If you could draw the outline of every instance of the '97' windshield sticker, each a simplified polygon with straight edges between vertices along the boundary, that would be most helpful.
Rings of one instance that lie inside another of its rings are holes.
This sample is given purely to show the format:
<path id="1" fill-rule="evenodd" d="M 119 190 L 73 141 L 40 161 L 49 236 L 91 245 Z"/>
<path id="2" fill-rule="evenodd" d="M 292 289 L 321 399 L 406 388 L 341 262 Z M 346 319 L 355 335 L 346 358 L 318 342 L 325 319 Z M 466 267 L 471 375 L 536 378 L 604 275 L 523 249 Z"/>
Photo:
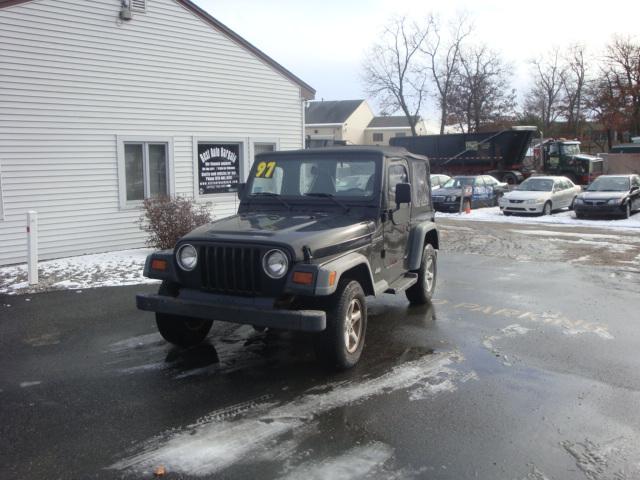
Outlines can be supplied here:
<path id="1" fill-rule="evenodd" d="M 276 165 L 276 161 L 265 162 L 263 161 L 258 164 L 255 175 L 258 178 L 271 178 L 274 172 Z"/>

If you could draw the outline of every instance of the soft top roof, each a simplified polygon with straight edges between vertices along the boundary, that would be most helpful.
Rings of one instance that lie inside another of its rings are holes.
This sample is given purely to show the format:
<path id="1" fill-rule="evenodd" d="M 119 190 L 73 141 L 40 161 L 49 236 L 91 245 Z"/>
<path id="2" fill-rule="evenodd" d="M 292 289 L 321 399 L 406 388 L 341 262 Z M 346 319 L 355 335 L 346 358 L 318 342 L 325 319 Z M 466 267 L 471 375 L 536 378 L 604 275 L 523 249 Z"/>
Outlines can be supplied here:
<path id="1" fill-rule="evenodd" d="M 341 154 L 376 153 L 386 157 L 401 157 L 428 162 L 428 158 L 425 156 L 414 154 L 402 147 L 372 146 L 339 146 L 335 147 L 329 147 L 293 150 L 286 150 L 274 152 L 265 152 L 258 155 L 263 156 L 272 155 L 276 154 L 281 157 L 286 156 L 313 155 L 328 154 Z"/>

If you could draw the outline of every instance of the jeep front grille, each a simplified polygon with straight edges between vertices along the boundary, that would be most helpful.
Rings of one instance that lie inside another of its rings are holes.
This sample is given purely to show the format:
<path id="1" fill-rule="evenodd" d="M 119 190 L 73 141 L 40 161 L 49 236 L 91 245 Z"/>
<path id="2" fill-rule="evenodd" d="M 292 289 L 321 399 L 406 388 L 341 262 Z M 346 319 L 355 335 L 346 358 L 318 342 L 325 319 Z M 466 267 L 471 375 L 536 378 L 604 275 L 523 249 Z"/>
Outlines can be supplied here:
<path id="1" fill-rule="evenodd" d="M 214 246 L 205 246 L 201 247 L 202 263 L 202 284 L 204 289 L 224 293 L 251 295 L 258 295 L 262 293 L 262 285 L 261 249 L 253 247 L 242 247 L 218 245 Z"/>

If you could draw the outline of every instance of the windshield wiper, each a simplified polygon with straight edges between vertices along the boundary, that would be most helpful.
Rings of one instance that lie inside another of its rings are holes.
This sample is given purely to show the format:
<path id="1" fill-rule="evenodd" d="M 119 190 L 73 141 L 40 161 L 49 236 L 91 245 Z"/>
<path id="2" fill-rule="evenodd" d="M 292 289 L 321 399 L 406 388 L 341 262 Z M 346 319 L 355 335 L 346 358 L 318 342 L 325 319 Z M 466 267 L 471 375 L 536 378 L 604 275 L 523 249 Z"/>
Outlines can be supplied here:
<path id="1" fill-rule="evenodd" d="M 350 209 L 350 207 L 338 200 L 333 194 L 327 193 L 306 193 L 303 195 L 307 196 L 323 198 L 328 198 L 335 202 L 337 205 L 345 209 L 347 213 Z"/>
<path id="2" fill-rule="evenodd" d="M 250 194 L 250 197 L 255 197 L 262 196 L 271 198 L 275 198 L 279 201 L 290 210 L 291 210 L 291 205 L 286 202 L 286 201 L 279 196 L 281 195 L 276 193 L 270 192 L 258 192 Z"/>

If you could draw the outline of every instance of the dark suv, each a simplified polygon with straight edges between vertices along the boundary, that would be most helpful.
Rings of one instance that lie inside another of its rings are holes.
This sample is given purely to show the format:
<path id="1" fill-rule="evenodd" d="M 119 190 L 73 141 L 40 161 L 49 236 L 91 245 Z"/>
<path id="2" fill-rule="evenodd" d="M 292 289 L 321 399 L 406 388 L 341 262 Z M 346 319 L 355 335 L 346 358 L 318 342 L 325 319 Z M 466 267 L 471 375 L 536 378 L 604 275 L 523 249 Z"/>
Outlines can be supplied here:
<path id="1" fill-rule="evenodd" d="M 156 252 L 147 258 L 144 275 L 163 281 L 158 294 L 137 295 L 137 308 L 155 312 L 159 331 L 166 340 L 180 346 L 193 346 L 206 338 L 214 319 L 271 328 L 314 332 L 316 355 L 336 368 L 350 368 L 358 362 L 363 348 L 367 323 L 366 296 L 405 292 L 412 304 L 424 304 L 430 300 L 436 284 L 436 253 L 439 243 L 431 202 L 428 160 L 402 148 L 339 147 L 331 148 L 273 152 L 257 155 L 246 185 L 240 185 L 238 214 L 197 228 L 179 241 L 174 250 Z"/>

